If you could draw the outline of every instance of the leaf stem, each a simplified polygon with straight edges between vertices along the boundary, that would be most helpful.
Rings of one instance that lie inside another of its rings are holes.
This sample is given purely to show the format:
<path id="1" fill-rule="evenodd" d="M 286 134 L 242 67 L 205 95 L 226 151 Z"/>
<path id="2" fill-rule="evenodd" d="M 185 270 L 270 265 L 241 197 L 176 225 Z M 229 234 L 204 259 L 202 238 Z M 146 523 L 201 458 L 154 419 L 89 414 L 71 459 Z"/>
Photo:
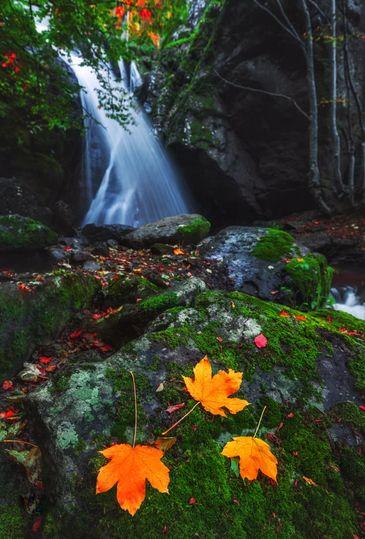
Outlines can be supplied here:
<path id="1" fill-rule="evenodd" d="M 258 432 L 261 425 L 262 420 L 267 407 L 266 405 L 265 405 L 262 411 L 257 427 L 255 432 L 253 438 L 255 438 Z"/>
<path id="2" fill-rule="evenodd" d="M 185 418 L 189 416 L 200 403 L 201 402 L 197 402 L 190 410 L 175 423 L 168 429 L 162 433 L 162 436 L 164 436 L 167 434 L 181 423 Z"/>
<path id="3" fill-rule="evenodd" d="M 137 394 L 135 378 L 134 374 L 131 370 L 130 373 L 132 378 L 134 393 L 134 429 L 133 444 L 133 448 L 135 447 L 136 443 L 137 433 L 138 423 L 138 419 L 137 398 Z"/>

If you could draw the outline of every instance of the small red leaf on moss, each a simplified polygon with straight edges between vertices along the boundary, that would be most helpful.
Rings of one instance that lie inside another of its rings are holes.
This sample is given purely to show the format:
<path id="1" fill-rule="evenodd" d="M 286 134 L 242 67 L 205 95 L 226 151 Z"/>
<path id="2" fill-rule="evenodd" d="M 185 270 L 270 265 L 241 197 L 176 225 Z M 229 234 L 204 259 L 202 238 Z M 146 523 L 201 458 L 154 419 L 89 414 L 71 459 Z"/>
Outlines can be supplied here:
<path id="1" fill-rule="evenodd" d="M 179 410 L 180 409 L 185 407 L 185 403 L 179 403 L 181 404 L 171 405 L 170 405 L 166 410 L 167 413 L 171 414 Z"/>
<path id="2" fill-rule="evenodd" d="M 267 346 L 268 342 L 267 338 L 262 334 L 259 335 L 254 338 L 254 342 L 257 348 L 262 349 L 260 348 L 264 348 Z"/>
<path id="3" fill-rule="evenodd" d="M 360 405 L 359 407 L 360 411 L 361 411 L 365 412 L 365 405 Z"/>

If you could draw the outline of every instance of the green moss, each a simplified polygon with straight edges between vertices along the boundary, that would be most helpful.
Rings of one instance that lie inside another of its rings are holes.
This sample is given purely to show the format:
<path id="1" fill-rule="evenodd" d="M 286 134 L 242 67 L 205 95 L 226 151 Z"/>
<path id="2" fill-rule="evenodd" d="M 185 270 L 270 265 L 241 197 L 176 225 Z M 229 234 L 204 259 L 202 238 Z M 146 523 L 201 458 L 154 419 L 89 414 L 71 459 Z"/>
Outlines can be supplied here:
<path id="1" fill-rule="evenodd" d="M 141 298 L 144 299 L 153 294 L 156 294 L 159 290 L 158 286 L 143 277 L 130 275 L 126 276 L 121 274 L 114 280 L 103 290 L 103 294 L 105 301 L 108 305 L 117 306 L 128 303 L 135 303 L 137 299 Z"/>
<path id="2" fill-rule="evenodd" d="M 0 371 L 3 375 L 14 372 L 28 356 L 34 346 L 41 343 L 50 338 L 55 337 L 60 330 L 70 321 L 77 311 L 90 306 L 99 288 L 98 282 L 91 276 L 69 272 L 68 274 L 52 276 L 49 280 L 30 293 L 25 294 L 11 285 L 3 287 L 0 291 Z"/>
<path id="3" fill-rule="evenodd" d="M 57 234 L 45 225 L 30 218 L 16 215 L 4 215 L 0 217 L 0 249 L 37 248 L 41 248 L 56 242 L 58 237 Z"/>
<path id="4" fill-rule="evenodd" d="M 290 278 L 291 283 L 290 286 L 295 304 L 303 308 L 313 310 L 322 307 L 327 303 L 330 292 L 334 270 L 327 263 L 326 259 L 321 255 L 309 254 L 302 258 L 295 258 L 286 264 L 286 271 Z"/>
<path id="5" fill-rule="evenodd" d="M 253 255 L 257 258 L 273 262 L 277 262 L 284 257 L 291 256 L 294 246 L 294 239 L 288 232 L 273 228 L 267 231 L 263 237 L 259 239 L 252 252 Z"/>
<path id="6" fill-rule="evenodd" d="M 197 243 L 206 237 L 209 233 L 211 227 L 211 223 L 208 220 L 201 216 L 197 216 L 196 218 L 192 220 L 189 224 L 180 226 L 178 229 L 179 234 L 183 243 Z"/>
<path id="7" fill-rule="evenodd" d="M 139 303 L 139 308 L 143 311 L 162 311 L 172 307 L 176 306 L 178 302 L 178 297 L 176 293 L 172 292 L 166 292 L 161 294 L 153 296 Z"/>
<path id="8" fill-rule="evenodd" d="M 14 503 L 4 507 L 0 506 L 0 535 L 1 539 L 24 539 L 26 531 L 25 522 L 25 518 L 18 504 Z"/>

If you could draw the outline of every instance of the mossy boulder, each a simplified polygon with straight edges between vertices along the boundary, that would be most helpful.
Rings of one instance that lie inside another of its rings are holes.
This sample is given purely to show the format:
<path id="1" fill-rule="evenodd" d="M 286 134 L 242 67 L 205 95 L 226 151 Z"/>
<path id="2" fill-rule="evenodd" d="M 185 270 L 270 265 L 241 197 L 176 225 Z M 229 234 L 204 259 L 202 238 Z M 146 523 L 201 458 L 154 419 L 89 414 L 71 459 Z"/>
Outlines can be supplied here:
<path id="1" fill-rule="evenodd" d="M 126 235 L 122 242 L 133 247 L 148 247 L 156 243 L 163 243 L 174 244 L 178 243 L 185 244 L 196 244 L 207 236 L 210 230 L 211 226 L 210 222 L 202 216 L 197 214 L 183 214 L 177 216 L 167 217 L 159 221 L 142 226 L 136 230 Z"/>
<path id="2" fill-rule="evenodd" d="M 365 503 L 365 468 L 359 444 L 363 441 L 364 418 L 358 408 L 363 372 L 365 345 L 361 335 L 365 330 L 365 324 L 345 315 L 327 311 L 305 315 L 288 307 L 286 318 L 280 316 L 281 306 L 260 300 L 239 292 L 210 292 L 199 293 L 190 305 L 168 309 L 154 320 L 142 337 L 128 344 L 103 362 L 90 360 L 71 365 L 53 379 L 29 394 L 27 402 L 45 459 L 45 483 L 50 497 L 49 512 L 45 519 L 44 538 L 57 539 L 72 534 L 73 538 L 156 538 L 166 533 L 182 538 L 255 537 L 323 537 L 343 539 L 359 534 L 356 511 Z M 186 410 L 171 416 L 165 411 L 169 405 L 185 402 L 188 409 L 193 403 L 184 390 L 181 375 L 191 375 L 193 365 L 206 354 L 210 356 L 214 370 L 231 368 L 244 372 L 244 383 L 237 396 L 244 396 L 253 403 L 242 413 L 224 418 L 210 416 L 199 407 L 176 429 L 177 443 L 163 458 L 171 470 L 170 494 L 161 494 L 148 486 L 145 503 L 133 518 L 117 506 L 115 490 L 95 497 L 96 470 L 106 462 L 97 452 L 113 443 L 132 443 L 134 422 L 133 391 L 129 370 L 135 373 L 138 392 L 138 442 L 150 443 Z M 234 435 L 252 435 L 264 404 L 268 407 L 259 435 L 270 443 L 279 461 L 278 484 L 269 483 L 262 475 L 256 482 L 242 481 L 229 461 L 221 455 L 222 446 Z M 268 339 L 267 347 L 260 350 L 254 345 L 254 336 L 263 332 Z M 342 369 L 342 386 L 348 389 L 339 392 L 338 367 Z M 344 327 L 357 330 L 357 334 L 344 333 Z M 164 390 L 155 392 L 162 382 Z"/>
<path id="3" fill-rule="evenodd" d="M 15 215 L 0 215 L 0 251 L 12 251 L 22 249 L 30 249 L 35 250 L 43 248 L 56 243 L 58 237 L 56 233 L 47 226 L 31 218 L 13 214 Z"/>
<path id="4" fill-rule="evenodd" d="M 219 260 L 224 262 L 233 288 L 246 292 L 264 299 L 274 301 L 303 309 L 316 309 L 325 306 L 329 296 L 332 281 L 333 271 L 328 265 L 326 259 L 322 256 L 311 252 L 305 247 L 295 242 L 294 238 L 288 233 L 281 230 L 256 227 L 237 227 L 225 228 L 215 236 L 205 239 L 199 246 L 200 251 L 205 258 Z"/>
<path id="5" fill-rule="evenodd" d="M 35 282 L 29 284 L 29 291 L 21 289 L 17 284 L 9 283 L 1 284 L 0 292 L 0 376 L 11 375 L 21 367 L 23 361 L 30 356 L 35 346 L 39 345 L 55 337 L 79 310 L 90 307 L 95 296 L 100 288 L 100 284 L 94 277 L 76 272 L 67 272 L 59 271 L 49 275 L 43 283 Z"/>

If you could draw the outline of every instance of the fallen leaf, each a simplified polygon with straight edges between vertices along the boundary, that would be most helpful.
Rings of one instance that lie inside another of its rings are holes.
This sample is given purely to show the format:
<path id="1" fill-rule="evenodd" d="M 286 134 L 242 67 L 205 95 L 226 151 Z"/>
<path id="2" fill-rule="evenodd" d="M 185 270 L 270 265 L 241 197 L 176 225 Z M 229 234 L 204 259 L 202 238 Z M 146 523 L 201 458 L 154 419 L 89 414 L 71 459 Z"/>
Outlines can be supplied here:
<path id="1" fill-rule="evenodd" d="M 54 358 L 46 356 L 42 356 L 40 357 L 39 358 L 39 362 L 45 365 L 49 364 L 52 360 Z"/>
<path id="2" fill-rule="evenodd" d="M 242 478 L 246 478 L 250 480 L 256 479 L 259 471 L 276 481 L 277 473 L 277 459 L 271 452 L 268 444 L 260 439 L 252 437 L 235 437 L 234 439 L 226 444 L 221 454 L 229 458 L 240 457 L 240 474 Z"/>
<path id="3" fill-rule="evenodd" d="M 42 377 L 42 374 L 37 365 L 31 363 L 25 362 L 24 365 L 24 369 L 18 373 L 18 377 L 21 381 L 26 382 L 36 382 L 41 375 Z"/>
<path id="4" fill-rule="evenodd" d="M 304 476 L 302 476 L 304 481 L 308 484 L 312 486 L 318 486 L 317 483 L 314 482 L 311 478 Z"/>
<path id="5" fill-rule="evenodd" d="M 262 334 L 259 335 L 254 338 L 254 342 L 257 348 L 261 349 L 266 347 L 268 343 L 268 341 L 266 337 Z"/>
<path id="6" fill-rule="evenodd" d="M 167 414 L 168 413 L 171 414 L 185 407 L 185 403 L 179 403 L 181 404 L 171 405 L 166 409 Z"/>
<path id="7" fill-rule="evenodd" d="M 151 486 L 162 493 L 168 493 L 169 477 L 169 469 L 160 461 L 164 454 L 161 450 L 149 446 L 137 445 L 134 447 L 128 444 L 117 444 L 99 452 L 105 457 L 111 461 L 100 469 L 97 477 L 96 492 L 98 494 L 108 491 L 117 483 L 117 499 L 121 508 L 127 511 L 133 516 L 140 507 L 145 498 L 146 492 L 146 479 L 150 482 Z"/>
<path id="8" fill-rule="evenodd" d="M 307 319 L 308 318 L 304 315 L 295 315 L 295 319 L 299 321 L 306 321 Z"/>
<path id="9" fill-rule="evenodd" d="M 159 392 L 162 392 L 164 389 L 164 384 L 162 381 L 158 386 L 156 390 L 157 394 Z"/>
<path id="10" fill-rule="evenodd" d="M 196 498 L 192 497 L 191 497 L 188 502 L 189 505 L 195 505 L 196 503 Z"/>
<path id="11" fill-rule="evenodd" d="M 32 533 L 37 533 L 40 531 L 42 524 L 42 516 L 38 516 L 33 523 L 31 529 Z"/>
<path id="12" fill-rule="evenodd" d="M 360 411 L 361 411 L 365 412 L 365 405 L 359 405 L 359 407 Z"/>
<path id="13" fill-rule="evenodd" d="M 0 419 L 3 419 L 8 420 L 13 418 L 18 414 L 12 409 L 8 409 L 8 410 L 0 412 Z"/>
<path id="14" fill-rule="evenodd" d="M 165 452 L 172 448 L 175 444 L 178 438 L 174 437 L 165 437 L 161 436 L 156 439 L 155 444 L 157 448 Z"/>
<path id="15" fill-rule="evenodd" d="M 6 391 L 9 390 L 13 389 L 14 385 L 12 381 L 10 380 L 4 380 L 2 384 L 2 389 Z"/>
<path id="16" fill-rule="evenodd" d="M 280 310 L 279 316 L 284 317 L 289 317 L 291 316 L 287 311 L 283 310 L 281 312 Z"/>
<path id="17" fill-rule="evenodd" d="M 194 373 L 195 379 L 183 376 L 186 387 L 191 396 L 202 404 L 203 408 L 214 415 L 220 415 L 226 417 L 226 413 L 222 409 L 226 408 L 230 413 L 235 414 L 244 409 L 249 403 L 245 400 L 237 398 L 228 398 L 232 393 L 236 393 L 240 388 L 242 381 L 242 372 L 234 372 L 231 368 L 228 372 L 220 371 L 212 377 L 212 368 L 207 355 L 194 368 Z"/>
<path id="18" fill-rule="evenodd" d="M 173 251 L 174 255 L 186 255 L 186 253 L 183 249 L 179 248 L 175 248 Z"/>

